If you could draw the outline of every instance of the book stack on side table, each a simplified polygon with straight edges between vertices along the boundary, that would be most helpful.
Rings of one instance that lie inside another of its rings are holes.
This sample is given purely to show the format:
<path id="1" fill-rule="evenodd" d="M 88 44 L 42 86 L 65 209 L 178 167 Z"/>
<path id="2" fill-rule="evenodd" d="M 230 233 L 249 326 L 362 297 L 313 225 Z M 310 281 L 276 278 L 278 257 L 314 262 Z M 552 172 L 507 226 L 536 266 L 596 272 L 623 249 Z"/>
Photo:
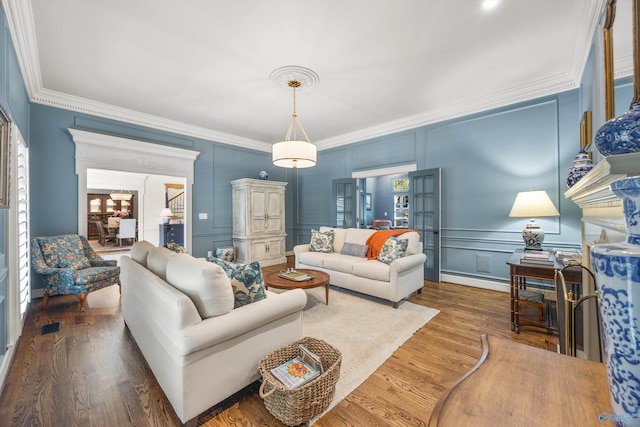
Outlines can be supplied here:
<path id="1" fill-rule="evenodd" d="M 298 388 L 317 377 L 324 372 L 320 358 L 300 343 L 300 355 L 276 367 L 271 370 L 272 375 L 290 389 Z"/>
<path id="2" fill-rule="evenodd" d="M 520 261 L 520 265 L 545 266 L 554 267 L 554 261 L 549 251 L 535 251 L 525 250 L 522 255 Z"/>

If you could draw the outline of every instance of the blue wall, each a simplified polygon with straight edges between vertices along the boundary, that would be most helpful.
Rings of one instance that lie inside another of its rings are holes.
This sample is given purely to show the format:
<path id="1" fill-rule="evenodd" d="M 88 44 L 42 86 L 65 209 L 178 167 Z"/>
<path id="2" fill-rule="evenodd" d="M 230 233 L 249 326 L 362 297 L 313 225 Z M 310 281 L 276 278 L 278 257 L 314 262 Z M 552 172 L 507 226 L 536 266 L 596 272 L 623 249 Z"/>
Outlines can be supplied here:
<path id="1" fill-rule="evenodd" d="M 578 104 L 578 90 L 475 115 L 399 133 L 320 152 L 317 166 L 309 171 L 301 171 L 300 193 L 315 195 L 301 203 L 299 221 L 294 225 L 296 242 L 307 242 L 310 228 L 331 223 L 331 179 L 351 177 L 351 172 L 414 163 L 421 169 L 442 168 L 442 273 L 491 280 L 507 281 L 509 276 L 506 262 L 514 249 L 522 247 L 521 231 L 528 220 L 507 217 L 517 192 L 530 189 L 545 189 L 561 213 L 561 218 L 542 218 L 538 221 L 547 234 L 545 245 L 549 247 L 580 247 L 580 211 L 574 203 L 565 199 L 563 194 L 566 190 L 566 172 L 579 148 L 579 124 L 582 112 Z M 390 209 L 390 204 L 385 204 L 379 185 L 374 196 L 377 218 Z M 490 259 L 490 268 L 477 271 L 478 257 L 483 257 L 483 266 Z"/>

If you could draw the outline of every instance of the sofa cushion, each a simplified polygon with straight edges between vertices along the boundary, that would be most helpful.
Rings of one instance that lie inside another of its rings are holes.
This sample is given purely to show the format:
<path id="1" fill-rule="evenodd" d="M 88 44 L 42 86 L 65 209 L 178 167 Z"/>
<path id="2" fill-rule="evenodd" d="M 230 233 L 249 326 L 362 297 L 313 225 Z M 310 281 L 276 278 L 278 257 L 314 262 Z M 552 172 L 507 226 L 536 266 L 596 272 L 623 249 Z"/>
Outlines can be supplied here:
<path id="1" fill-rule="evenodd" d="M 329 253 L 333 252 L 333 244 L 334 234 L 333 230 L 329 230 L 325 232 L 321 232 L 312 228 L 311 233 L 312 233 L 309 250 L 312 252 L 318 252 Z"/>
<path id="2" fill-rule="evenodd" d="M 147 266 L 147 260 L 148 252 L 152 249 L 157 247 L 147 241 L 141 241 L 135 242 L 130 251 L 130 255 L 133 260 L 145 267 Z"/>
<path id="3" fill-rule="evenodd" d="M 263 276 L 259 262 L 254 262 L 247 264 L 232 263 L 212 256 L 207 259 L 213 263 L 218 265 L 223 268 L 230 280 L 234 296 L 234 309 L 266 298 Z"/>
<path id="4" fill-rule="evenodd" d="M 399 240 L 407 240 L 408 242 L 407 248 L 403 256 L 411 255 L 422 252 L 422 245 L 420 241 L 420 235 L 414 231 L 410 231 L 397 236 L 395 237 Z"/>
<path id="5" fill-rule="evenodd" d="M 328 255 L 324 258 L 323 267 L 330 270 L 343 272 L 351 275 L 354 264 L 365 262 L 368 260 L 365 258 L 357 257 L 353 256 L 337 254 L 333 253 Z"/>
<path id="6" fill-rule="evenodd" d="M 333 230 L 334 232 L 333 251 L 340 253 L 343 247 L 346 237 L 347 229 L 322 226 L 318 231 L 325 232 L 329 230 Z"/>
<path id="7" fill-rule="evenodd" d="M 376 233 L 377 230 L 370 229 L 366 229 L 348 228 L 345 239 L 345 243 L 353 243 L 363 245 L 365 245 L 368 239 L 372 234 Z"/>
<path id="8" fill-rule="evenodd" d="M 166 280 L 166 270 L 168 262 L 176 253 L 166 248 L 162 247 L 154 247 L 149 250 L 146 261 L 147 269 L 164 280 Z"/>
<path id="9" fill-rule="evenodd" d="M 318 252 L 304 252 L 299 255 L 299 262 L 303 264 L 308 266 L 319 267 L 323 267 L 324 261 L 330 254 Z"/>
<path id="10" fill-rule="evenodd" d="M 340 254 L 353 256 L 360 257 L 366 257 L 368 246 L 366 245 L 361 245 L 353 243 L 345 243 L 342 248 Z"/>
<path id="11" fill-rule="evenodd" d="M 196 259 L 187 254 L 176 254 L 169 259 L 166 270 L 167 282 L 190 297 L 202 318 L 207 318 L 222 315 L 230 312 L 234 306 L 234 297 L 229 278 L 223 269 L 219 266 L 202 259 Z"/>
<path id="12" fill-rule="evenodd" d="M 78 235 L 66 234 L 68 235 L 62 235 L 42 237 L 38 238 L 42 255 L 48 267 L 74 268 L 72 266 L 79 266 L 86 265 L 83 259 L 86 258 L 83 245 Z M 84 268 L 90 268 L 90 264 Z"/>
<path id="13" fill-rule="evenodd" d="M 59 260 L 59 267 L 65 268 L 69 268 L 75 270 L 80 270 L 92 267 L 90 260 L 85 256 L 77 258 L 72 256 L 67 258 L 63 258 Z"/>
<path id="14" fill-rule="evenodd" d="M 408 244 L 408 240 L 402 240 L 398 239 L 394 236 L 390 236 L 385 242 L 377 258 L 377 260 L 387 264 L 389 264 L 396 259 L 404 255 Z"/>
<path id="15" fill-rule="evenodd" d="M 381 281 L 388 282 L 390 281 L 390 266 L 382 262 L 375 260 L 366 260 L 366 262 L 358 263 L 353 266 L 352 274 L 355 276 Z"/>

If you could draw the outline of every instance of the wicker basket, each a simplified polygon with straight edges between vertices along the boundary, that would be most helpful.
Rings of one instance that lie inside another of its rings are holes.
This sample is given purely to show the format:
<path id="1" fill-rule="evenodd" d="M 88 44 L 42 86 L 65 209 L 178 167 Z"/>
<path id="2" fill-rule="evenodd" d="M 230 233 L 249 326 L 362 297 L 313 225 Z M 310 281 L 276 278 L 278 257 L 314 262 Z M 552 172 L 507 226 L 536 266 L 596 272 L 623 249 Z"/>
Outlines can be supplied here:
<path id="1" fill-rule="evenodd" d="M 306 337 L 270 353 L 259 362 L 259 366 L 263 379 L 260 389 L 260 395 L 264 400 L 265 406 L 271 414 L 286 425 L 298 425 L 307 421 L 321 413 L 332 401 L 339 376 L 342 355 L 339 351 L 322 340 L 310 337 Z M 322 374 L 313 380 L 295 389 L 290 389 L 272 376 L 271 370 L 300 354 L 299 344 L 302 344 L 312 352 L 320 357 L 324 370 Z"/>

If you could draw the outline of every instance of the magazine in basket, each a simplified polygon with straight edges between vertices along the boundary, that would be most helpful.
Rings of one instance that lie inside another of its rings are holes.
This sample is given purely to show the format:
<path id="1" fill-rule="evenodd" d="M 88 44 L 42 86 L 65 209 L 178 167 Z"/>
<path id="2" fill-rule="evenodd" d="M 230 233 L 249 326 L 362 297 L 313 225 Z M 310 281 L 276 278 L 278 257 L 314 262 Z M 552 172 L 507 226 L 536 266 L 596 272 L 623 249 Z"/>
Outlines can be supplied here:
<path id="1" fill-rule="evenodd" d="M 302 345 L 299 345 L 300 351 L 300 355 L 276 367 L 271 370 L 272 375 L 290 389 L 297 388 L 319 376 L 324 371 L 319 357 Z"/>

